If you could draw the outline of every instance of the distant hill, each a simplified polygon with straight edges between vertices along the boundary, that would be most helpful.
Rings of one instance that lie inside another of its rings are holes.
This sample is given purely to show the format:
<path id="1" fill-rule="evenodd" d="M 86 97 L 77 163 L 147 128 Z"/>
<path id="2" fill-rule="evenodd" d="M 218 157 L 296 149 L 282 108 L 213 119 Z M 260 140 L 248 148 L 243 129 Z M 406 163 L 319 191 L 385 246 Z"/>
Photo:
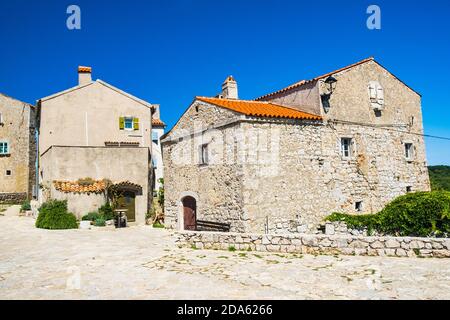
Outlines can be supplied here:
<path id="1" fill-rule="evenodd" d="M 431 185 L 432 190 L 445 190 L 450 191 L 450 166 L 429 166 L 429 173 Z"/>

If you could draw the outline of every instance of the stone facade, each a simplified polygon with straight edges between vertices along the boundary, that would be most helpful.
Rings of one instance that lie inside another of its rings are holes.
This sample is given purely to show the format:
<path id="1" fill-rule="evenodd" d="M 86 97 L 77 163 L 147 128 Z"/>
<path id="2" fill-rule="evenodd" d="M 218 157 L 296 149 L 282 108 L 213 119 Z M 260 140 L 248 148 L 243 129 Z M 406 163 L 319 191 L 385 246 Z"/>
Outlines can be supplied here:
<path id="1" fill-rule="evenodd" d="M 322 235 L 292 234 L 280 235 L 236 233 L 204 232 L 180 231 L 175 234 L 177 244 L 181 247 L 193 247 L 199 249 L 215 249 L 227 250 L 231 247 L 237 250 L 250 251 L 313 254 L 334 254 L 403 257 L 427 257 L 450 258 L 450 238 L 391 237 L 370 237 L 343 235 Z"/>
<path id="2" fill-rule="evenodd" d="M 36 150 L 35 127 L 35 107 L 27 103 L 22 102 L 13 98 L 0 94 L 0 143 L 7 143 L 9 150 L 5 153 L 0 150 L 0 202 L 19 203 L 27 199 L 31 199 L 36 188 Z"/>
<path id="3" fill-rule="evenodd" d="M 182 200 L 187 194 L 195 198 L 197 219 L 228 223 L 235 232 L 280 233 L 314 230 L 324 217 L 334 212 L 355 213 L 375 213 L 396 197 L 412 191 L 426 191 L 430 189 L 424 144 L 420 96 L 371 58 L 332 73 L 337 81 L 336 86 L 329 97 L 329 110 L 325 106 L 322 97 L 330 92 L 321 76 L 291 89 L 259 99 L 314 113 L 323 117 L 322 121 L 297 120 L 251 116 L 200 101 L 196 99 L 174 127 L 163 140 L 166 182 L 165 213 L 168 227 L 182 229 L 183 209 Z M 369 86 L 375 80 L 384 90 L 382 110 L 374 110 Z M 199 165 L 199 147 L 208 142 L 209 166 Z M 351 139 L 348 155 L 342 153 L 342 138 Z M 412 157 L 405 158 L 405 144 L 412 144 Z"/>

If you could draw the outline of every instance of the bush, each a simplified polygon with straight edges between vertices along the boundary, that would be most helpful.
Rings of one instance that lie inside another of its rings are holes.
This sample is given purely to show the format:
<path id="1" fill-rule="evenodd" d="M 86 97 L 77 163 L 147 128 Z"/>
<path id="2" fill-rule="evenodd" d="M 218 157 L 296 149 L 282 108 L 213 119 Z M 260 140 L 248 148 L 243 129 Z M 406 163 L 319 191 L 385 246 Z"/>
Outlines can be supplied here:
<path id="1" fill-rule="evenodd" d="M 78 228 L 76 217 L 71 213 L 67 212 L 67 201 L 50 200 L 42 204 L 42 205 L 39 209 L 39 214 L 35 224 L 37 228 L 48 229 L 74 229 Z"/>
<path id="2" fill-rule="evenodd" d="M 376 214 L 358 216 L 338 213 L 334 213 L 325 219 L 329 221 L 345 221 L 350 228 L 360 229 L 367 227 L 369 231 L 374 230 L 388 235 L 403 236 L 446 236 L 450 231 L 450 192 L 444 191 L 434 191 L 430 192 L 421 192 L 413 193 L 398 197 L 386 206 L 383 210 Z"/>
<path id="3" fill-rule="evenodd" d="M 88 214 L 82 217 L 82 220 L 85 221 L 94 221 L 100 217 L 99 213 L 97 212 L 89 212 Z"/>
<path id="4" fill-rule="evenodd" d="M 153 228 L 164 228 L 164 225 L 162 224 L 158 221 L 157 221 L 153 224 Z"/>
<path id="5" fill-rule="evenodd" d="M 100 207 L 98 211 L 100 216 L 102 216 L 106 221 L 108 220 L 112 220 L 115 218 L 114 211 L 108 201 L 107 203 Z"/>
<path id="6" fill-rule="evenodd" d="M 31 210 L 31 207 L 30 202 L 31 201 L 27 200 L 23 202 L 21 206 L 21 209 L 19 210 L 23 211 L 27 211 Z"/>
<path id="7" fill-rule="evenodd" d="M 94 225 L 98 227 L 102 227 L 106 225 L 106 220 L 102 217 L 100 217 L 96 219 Z"/>

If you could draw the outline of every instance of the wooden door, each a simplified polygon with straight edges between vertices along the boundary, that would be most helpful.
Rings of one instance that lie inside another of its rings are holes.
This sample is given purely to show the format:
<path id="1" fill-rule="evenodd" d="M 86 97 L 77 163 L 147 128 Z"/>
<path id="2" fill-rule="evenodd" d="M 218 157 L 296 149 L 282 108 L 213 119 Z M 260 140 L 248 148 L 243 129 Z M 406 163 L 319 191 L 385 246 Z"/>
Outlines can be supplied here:
<path id="1" fill-rule="evenodd" d="M 121 194 L 118 198 L 117 205 L 118 203 L 118 209 L 127 209 L 126 214 L 128 223 L 129 222 L 134 222 L 135 220 L 135 193 L 130 191 L 125 191 L 121 193 Z"/>
<path id="2" fill-rule="evenodd" d="M 184 225 L 184 229 L 187 230 L 195 230 L 196 228 L 196 201 L 194 198 L 190 197 L 185 197 L 182 202 L 183 204 Z"/>

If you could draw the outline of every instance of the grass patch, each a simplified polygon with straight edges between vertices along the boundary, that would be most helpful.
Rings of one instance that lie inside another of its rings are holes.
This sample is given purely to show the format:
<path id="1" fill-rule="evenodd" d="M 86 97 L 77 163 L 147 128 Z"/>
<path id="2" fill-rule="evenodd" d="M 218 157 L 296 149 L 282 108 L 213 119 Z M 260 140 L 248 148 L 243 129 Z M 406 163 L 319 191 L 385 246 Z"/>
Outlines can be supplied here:
<path id="1" fill-rule="evenodd" d="M 228 249 L 228 251 L 233 252 L 237 251 L 235 250 L 237 249 L 233 246 L 229 246 Z"/>

